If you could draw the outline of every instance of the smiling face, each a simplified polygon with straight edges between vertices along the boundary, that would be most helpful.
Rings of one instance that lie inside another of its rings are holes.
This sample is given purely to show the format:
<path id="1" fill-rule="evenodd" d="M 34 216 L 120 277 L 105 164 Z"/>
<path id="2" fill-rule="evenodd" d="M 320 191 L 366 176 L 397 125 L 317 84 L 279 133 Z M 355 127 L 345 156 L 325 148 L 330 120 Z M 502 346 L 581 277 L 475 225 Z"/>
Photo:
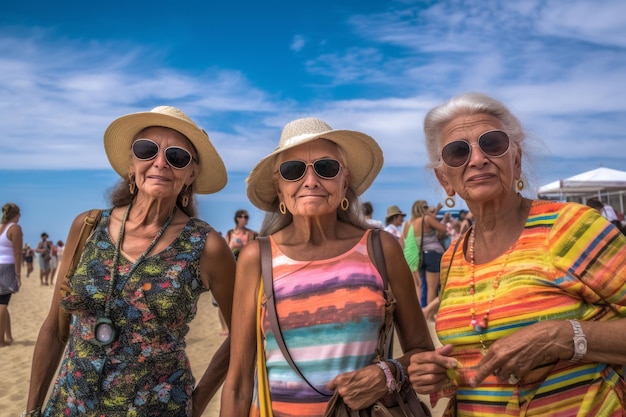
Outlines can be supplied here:
<path id="1" fill-rule="evenodd" d="M 295 216 L 319 216 L 327 214 L 335 214 L 342 200 L 345 196 L 349 182 L 349 172 L 345 166 L 338 148 L 333 142 L 324 139 L 320 139 L 284 151 L 279 156 L 275 168 L 275 182 L 279 200 L 284 203 L 288 211 Z M 281 163 L 294 160 L 303 161 L 307 166 L 303 177 L 295 181 L 288 181 L 282 178 L 278 171 Z M 316 173 L 312 164 L 316 161 L 327 158 L 339 161 L 342 167 L 334 178 L 322 178 Z"/>
<path id="2" fill-rule="evenodd" d="M 443 147 L 451 142 L 458 140 L 465 140 L 470 144 L 471 150 L 468 162 L 459 167 L 452 167 L 443 162 L 435 170 L 438 179 L 449 196 L 455 193 L 468 202 L 485 203 L 491 200 L 503 199 L 515 193 L 515 182 L 521 175 L 521 151 L 511 142 L 511 148 L 504 155 L 497 157 L 491 157 L 485 154 L 478 145 L 479 138 L 483 133 L 494 130 L 502 130 L 503 126 L 497 118 L 487 114 L 462 115 L 454 119 L 442 130 L 439 145 L 440 152 Z"/>
<path id="3" fill-rule="evenodd" d="M 196 160 L 197 156 L 192 144 L 180 133 L 172 129 L 161 127 L 149 127 L 138 134 L 135 139 L 143 138 L 151 140 L 158 145 L 159 151 L 154 158 L 147 160 L 141 160 L 134 157 L 131 150 L 130 167 L 130 172 L 135 174 L 135 181 L 139 195 L 143 193 L 150 197 L 158 199 L 175 199 L 184 187 L 193 183 L 197 170 Z M 174 146 L 182 148 L 188 151 L 194 159 L 189 165 L 182 169 L 175 169 L 168 162 L 165 155 L 166 148 Z"/>

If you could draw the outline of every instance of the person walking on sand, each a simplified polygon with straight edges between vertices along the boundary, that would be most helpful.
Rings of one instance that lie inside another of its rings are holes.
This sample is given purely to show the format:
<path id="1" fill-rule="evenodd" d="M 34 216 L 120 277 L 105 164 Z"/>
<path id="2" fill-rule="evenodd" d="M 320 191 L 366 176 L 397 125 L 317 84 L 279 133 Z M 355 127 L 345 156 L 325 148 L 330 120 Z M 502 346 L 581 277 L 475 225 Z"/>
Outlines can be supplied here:
<path id="1" fill-rule="evenodd" d="M 21 284 L 22 250 L 23 234 L 21 227 L 17 223 L 20 217 L 20 210 L 18 206 L 12 203 L 7 203 L 2 208 L 2 215 L 0 225 L 0 347 L 11 345 L 13 342 L 8 305 L 12 294 L 18 291 Z"/>
<path id="2" fill-rule="evenodd" d="M 35 251 L 39 254 L 40 277 L 41 285 L 49 285 L 50 267 L 51 269 L 50 263 L 52 256 L 52 243 L 46 239 L 48 239 L 48 235 L 45 231 L 41 235 L 41 240 L 38 245 Z"/>
<path id="3" fill-rule="evenodd" d="M 23 254 L 23 259 L 27 269 L 26 273 L 27 271 L 26 277 L 28 278 L 32 272 L 34 268 L 33 263 L 34 251 L 30 246 L 29 244 L 25 244 Z"/>

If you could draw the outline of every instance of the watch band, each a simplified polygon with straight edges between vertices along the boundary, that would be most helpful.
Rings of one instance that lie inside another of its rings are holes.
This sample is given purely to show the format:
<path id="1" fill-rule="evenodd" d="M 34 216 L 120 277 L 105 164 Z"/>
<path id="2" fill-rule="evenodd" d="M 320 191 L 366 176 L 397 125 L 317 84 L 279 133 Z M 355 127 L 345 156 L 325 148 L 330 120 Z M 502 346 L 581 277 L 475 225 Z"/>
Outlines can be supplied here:
<path id="1" fill-rule="evenodd" d="M 386 385 L 389 393 L 396 391 L 397 384 L 395 379 L 391 372 L 390 368 L 389 367 L 385 361 L 381 361 L 376 363 L 377 366 L 381 369 L 382 369 L 385 375 L 386 379 Z"/>
<path id="2" fill-rule="evenodd" d="M 574 345 L 574 354 L 571 359 L 568 360 L 571 362 L 578 362 L 583 357 L 584 357 L 587 351 L 587 340 L 584 333 L 582 328 L 579 322 L 575 320 L 568 320 L 572 326 L 574 333 L 573 341 Z"/>

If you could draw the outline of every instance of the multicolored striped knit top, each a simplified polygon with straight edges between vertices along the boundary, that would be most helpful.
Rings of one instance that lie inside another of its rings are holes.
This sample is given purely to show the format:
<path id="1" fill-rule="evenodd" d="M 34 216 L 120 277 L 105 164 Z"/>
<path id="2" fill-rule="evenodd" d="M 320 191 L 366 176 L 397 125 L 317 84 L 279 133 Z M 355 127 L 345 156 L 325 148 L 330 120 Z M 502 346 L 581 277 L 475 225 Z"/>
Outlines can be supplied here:
<path id="1" fill-rule="evenodd" d="M 385 303 L 382 278 L 369 257 L 367 247 L 369 229 L 354 247 L 345 253 L 330 259 L 311 261 L 298 261 L 287 257 L 279 249 L 271 237 L 275 299 L 277 314 L 285 343 L 295 363 L 311 384 L 324 395 L 317 393 L 290 368 L 278 346 L 265 311 L 263 327 L 266 341 L 266 361 L 274 417 L 292 416 L 321 417 L 332 394 L 326 387 L 327 383 L 339 374 L 362 368 L 372 362 L 383 323 Z"/>
<path id="2" fill-rule="evenodd" d="M 475 266 L 474 277 L 475 285 L 474 306 L 477 318 L 483 318 L 494 289 L 492 284 L 500 275 L 500 280 L 490 312 L 488 326 L 482 337 L 487 345 L 522 328 L 544 320 L 609 320 L 626 316 L 626 237 L 594 210 L 578 204 L 534 201 L 523 231 L 511 250 L 490 262 Z M 479 386 L 473 389 L 468 382 L 476 373 L 476 366 L 482 357 L 479 333 L 470 326 L 472 299 L 470 294 L 471 266 L 465 259 L 462 243 L 447 251 L 442 260 L 442 286 L 441 303 L 436 322 L 437 335 L 442 343 L 455 345 L 453 355 L 460 363 L 456 384 L 457 416 L 626 416 L 626 397 L 622 366 L 608 364 L 562 361 L 545 365 L 534 370 L 514 386 L 491 375 Z"/>

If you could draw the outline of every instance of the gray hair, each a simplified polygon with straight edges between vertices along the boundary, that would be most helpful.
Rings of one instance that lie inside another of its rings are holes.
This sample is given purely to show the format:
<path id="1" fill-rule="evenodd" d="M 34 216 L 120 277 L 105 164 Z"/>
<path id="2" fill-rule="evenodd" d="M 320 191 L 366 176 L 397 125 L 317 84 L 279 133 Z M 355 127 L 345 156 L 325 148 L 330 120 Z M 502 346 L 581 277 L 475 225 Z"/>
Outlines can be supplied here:
<path id="1" fill-rule="evenodd" d="M 424 120 L 424 130 L 427 150 L 430 162 L 429 167 L 434 169 L 440 165 L 440 139 L 442 130 L 454 119 L 460 116 L 467 115 L 485 114 L 493 116 L 501 122 L 504 130 L 509 137 L 515 149 L 521 148 L 526 135 L 518 118 L 511 113 L 507 107 L 495 99 L 481 93 L 472 92 L 458 95 L 435 107 L 428 112 Z"/>

